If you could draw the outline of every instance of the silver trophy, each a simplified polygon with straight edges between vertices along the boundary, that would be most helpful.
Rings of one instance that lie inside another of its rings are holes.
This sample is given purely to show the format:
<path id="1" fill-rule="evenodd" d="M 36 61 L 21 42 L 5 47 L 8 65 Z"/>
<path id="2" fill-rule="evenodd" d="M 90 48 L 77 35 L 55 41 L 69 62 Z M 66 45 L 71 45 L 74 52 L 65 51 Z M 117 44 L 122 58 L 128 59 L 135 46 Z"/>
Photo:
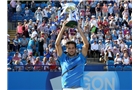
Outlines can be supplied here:
<path id="1" fill-rule="evenodd" d="M 60 16 L 64 14 L 64 13 L 67 14 L 68 14 L 67 22 L 68 21 L 66 24 L 67 27 L 73 28 L 77 26 L 78 25 L 77 21 L 79 20 L 78 15 L 78 9 L 77 9 L 75 4 L 73 3 L 66 3 L 63 7 L 62 6 L 63 10 Z"/>

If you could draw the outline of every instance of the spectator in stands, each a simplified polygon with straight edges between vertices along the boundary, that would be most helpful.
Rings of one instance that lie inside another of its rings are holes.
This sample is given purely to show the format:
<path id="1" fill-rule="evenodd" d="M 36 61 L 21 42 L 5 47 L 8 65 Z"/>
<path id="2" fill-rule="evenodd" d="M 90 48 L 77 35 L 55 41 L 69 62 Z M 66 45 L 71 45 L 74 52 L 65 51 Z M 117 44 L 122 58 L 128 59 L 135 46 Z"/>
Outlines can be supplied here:
<path id="1" fill-rule="evenodd" d="M 26 58 L 27 62 L 29 59 L 32 64 L 35 60 L 35 57 L 34 57 L 32 52 L 31 51 L 28 55 L 27 60 Z"/>
<path id="2" fill-rule="evenodd" d="M 52 44 L 50 44 L 48 45 L 49 51 L 51 53 L 51 55 L 54 49 L 52 46 Z"/>
<path id="3" fill-rule="evenodd" d="M 115 45 L 113 48 L 113 51 L 112 51 L 114 55 L 115 57 L 117 53 L 120 53 L 119 48 L 118 49 Z"/>
<path id="4" fill-rule="evenodd" d="M 129 34 L 128 30 L 125 36 L 124 35 L 125 42 L 131 42 L 132 38 L 133 37 Z"/>
<path id="5" fill-rule="evenodd" d="M 26 7 L 25 10 L 25 14 L 23 14 L 27 17 L 28 17 L 30 12 L 28 7 Z"/>
<path id="6" fill-rule="evenodd" d="M 89 42 L 90 39 L 88 38 L 90 38 L 89 35 L 89 26 L 90 25 L 86 24 L 85 23 L 84 30 L 83 32 Z"/>
<path id="7" fill-rule="evenodd" d="M 35 34 L 34 34 L 29 41 L 27 48 L 28 54 L 31 52 L 32 53 L 34 53 L 34 50 L 36 50 L 35 41 L 37 41 L 37 38 Z"/>
<path id="8" fill-rule="evenodd" d="M 22 60 L 18 57 L 18 53 L 16 51 L 15 55 L 12 60 L 15 62 L 15 61 L 19 61 Z"/>
<path id="9" fill-rule="evenodd" d="M 57 70 L 57 66 L 56 62 L 53 57 L 54 56 L 50 56 L 49 59 L 48 66 L 49 64 L 50 71 L 56 71 Z"/>
<path id="10" fill-rule="evenodd" d="M 127 53 L 124 53 L 124 56 L 122 61 L 124 65 L 130 65 L 130 59 Z"/>
<path id="11" fill-rule="evenodd" d="M 30 10 L 30 6 L 31 6 L 29 2 L 27 1 L 26 0 L 25 7 L 28 7 Z"/>
<path id="12" fill-rule="evenodd" d="M 43 17 L 46 21 L 47 23 L 48 21 L 48 7 L 45 7 L 43 10 Z"/>
<path id="13" fill-rule="evenodd" d="M 66 43 L 67 43 L 68 39 L 65 35 L 61 42 L 62 47 L 65 47 Z"/>
<path id="14" fill-rule="evenodd" d="M 7 34 L 7 44 L 8 48 L 6 49 L 10 50 L 10 36 L 11 35 Z"/>
<path id="15" fill-rule="evenodd" d="M 7 53 L 7 63 L 9 63 L 12 59 L 12 55 L 11 57 L 9 53 Z"/>
<path id="16" fill-rule="evenodd" d="M 107 52 L 108 54 L 108 58 L 109 60 L 113 60 L 114 62 L 114 55 L 112 51 L 112 48 L 110 46 L 107 51 L 109 52 Z"/>
<path id="17" fill-rule="evenodd" d="M 25 68 L 26 71 L 33 71 L 33 63 L 31 63 L 31 60 L 27 60 L 27 62 Z"/>
<path id="18" fill-rule="evenodd" d="M 28 29 L 28 24 L 26 19 L 24 19 L 23 30 L 23 35 L 24 35 L 28 38 L 29 38 Z"/>
<path id="19" fill-rule="evenodd" d="M 49 71 L 49 69 L 48 62 L 49 62 L 47 58 L 45 57 L 44 56 L 42 63 L 42 65 L 46 65 L 48 66 L 43 66 L 43 70 L 48 71 Z"/>
<path id="20" fill-rule="evenodd" d="M 96 18 L 98 18 L 98 16 L 101 16 L 101 7 L 99 2 L 95 8 L 96 14 Z"/>
<path id="21" fill-rule="evenodd" d="M 113 11 L 114 15 L 118 13 L 119 13 L 119 6 L 118 8 L 117 3 L 114 3 Z"/>
<path id="22" fill-rule="evenodd" d="M 95 40 L 93 44 L 91 44 L 91 53 L 92 57 L 99 56 L 99 50 L 98 46 L 99 46 Z"/>
<path id="23" fill-rule="evenodd" d="M 35 2 L 33 1 L 35 0 L 32 0 L 31 5 L 31 11 L 34 12 L 35 12 L 36 6 Z"/>
<path id="24" fill-rule="evenodd" d="M 117 65 L 122 65 L 122 57 L 121 59 L 119 52 L 118 54 L 117 52 L 116 57 L 114 60 L 114 64 Z"/>
<path id="25" fill-rule="evenodd" d="M 51 54 L 50 55 L 49 48 L 45 48 L 47 49 L 44 51 L 44 57 L 48 58 L 46 59 L 48 60 Z"/>
<path id="26" fill-rule="evenodd" d="M 19 14 L 19 16 L 22 10 L 20 1 L 17 1 L 16 10 L 17 14 Z"/>
<path id="27" fill-rule="evenodd" d="M 112 37 L 109 31 L 107 31 L 105 35 L 105 40 L 112 40 Z"/>
<path id="28" fill-rule="evenodd" d="M 105 47 L 101 40 L 98 41 L 98 45 L 99 53 L 100 57 L 104 55 L 104 51 Z"/>
<path id="29" fill-rule="evenodd" d="M 116 32 L 116 30 L 113 30 L 112 36 L 112 40 L 117 40 L 118 36 Z"/>
<path id="30" fill-rule="evenodd" d="M 113 13 L 113 8 L 112 3 L 109 3 L 108 9 L 109 17 L 111 13 L 112 15 Z"/>
<path id="31" fill-rule="evenodd" d="M 44 32 L 41 32 L 41 38 L 40 36 L 38 43 L 39 45 L 38 49 L 40 53 L 40 56 L 43 56 L 44 48 L 43 49 L 44 41 Z"/>
<path id="32" fill-rule="evenodd" d="M 20 42 L 20 38 L 19 40 L 17 36 L 15 36 L 15 38 L 13 40 L 13 51 L 15 51 L 19 50 L 21 41 Z"/>
<path id="33" fill-rule="evenodd" d="M 102 9 L 102 17 L 108 17 L 108 8 L 106 4 L 104 2 Z"/>
<path id="34" fill-rule="evenodd" d="M 12 13 L 15 13 L 16 11 L 16 6 L 17 4 L 15 0 L 11 0 L 10 5 L 12 9 Z"/>
<path id="35" fill-rule="evenodd" d="M 25 60 L 27 59 L 28 55 L 28 54 L 27 50 L 24 50 L 24 52 L 22 56 L 22 59 Z"/>
<path id="36" fill-rule="evenodd" d="M 8 66 L 7 69 L 9 71 L 14 71 L 15 69 L 15 64 L 12 60 L 6 65 Z"/>
<path id="37" fill-rule="evenodd" d="M 17 49 L 16 53 L 18 53 L 18 56 L 21 60 L 22 56 L 21 58 L 21 54 Z M 14 54 L 14 56 L 15 56 L 15 55 Z"/>
<path id="38" fill-rule="evenodd" d="M 91 15 L 95 15 L 95 9 L 97 2 L 96 0 L 92 1 L 90 3 L 90 9 Z"/>
<path id="39" fill-rule="evenodd" d="M 40 24 L 42 21 L 43 16 L 43 12 L 42 12 L 40 7 L 38 7 L 38 8 L 35 12 L 35 17 L 37 21 L 38 19 Z"/>
<path id="40" fill-rule="evenodd" d="M 27 47 L 28 43 L 28 41 L 24 35 L 23 36 L 23 37 L 21 41 L 21 47 Z"/>
<path id="41" fill-rule="evenodd" d="M 39 71 L 43 70 L 42 69 L 42 65 L 41 67 L 42 64 L 40 60 L 40 57 L 36 57 L 35 61 L 34 61 L 33 65 L 35 65 L 34 68 L 34 70 Z"/>
<path id="42" fill-rule="evenodd" d="M 19 33 L 19 37 L 22 37 L 23 33 L 23 27 L 21 22 L 18 22 L 18 25 L 16 31 L 18 35 Z"/>
<path id="43" fill-rule="evenodd" d="M 94 15 L 92 15 L 91 18 L 90 22 L 90 26 L 93 27 L 93 24 L 97 29 L 98 27 L 97 21 Z"/>
<path id="44" fill-rule="evenodd" d="M 104 35 L 103 35 L 102 31 L 99 31 L 97 35 L 98 39 L 99 40 L 103 41 L 103 39 Z"/>
<path id="45" fill-rule="evenodd" d="M 23 63 L 21 61 L 17 60 L 15 62 L 16 67 L 15 65 L 15 71 L 22 71 L 24 67 L 23 68 Z"/>

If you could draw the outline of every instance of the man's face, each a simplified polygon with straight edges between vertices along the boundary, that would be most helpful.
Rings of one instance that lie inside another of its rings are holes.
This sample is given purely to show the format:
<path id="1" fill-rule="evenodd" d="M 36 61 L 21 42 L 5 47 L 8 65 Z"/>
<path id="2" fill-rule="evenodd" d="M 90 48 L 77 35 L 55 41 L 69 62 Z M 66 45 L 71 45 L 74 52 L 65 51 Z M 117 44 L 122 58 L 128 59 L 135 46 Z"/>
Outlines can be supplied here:
<path id="1" fill-rule="evenodd" d="M 67 51 L 70 56 L 74 56 L 76 52 L 76 46 L 75 48 L 74 44 L 68 44 L 67 47 Z"/>

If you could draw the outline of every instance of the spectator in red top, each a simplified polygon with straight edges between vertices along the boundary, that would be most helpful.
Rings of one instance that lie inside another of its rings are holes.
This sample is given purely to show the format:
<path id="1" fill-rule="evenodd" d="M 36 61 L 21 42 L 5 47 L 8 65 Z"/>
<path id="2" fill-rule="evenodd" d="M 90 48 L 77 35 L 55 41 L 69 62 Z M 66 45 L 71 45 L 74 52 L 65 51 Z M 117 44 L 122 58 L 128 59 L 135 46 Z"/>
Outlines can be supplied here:
<path id="1" fill-rule="evenodd" d="M 40 60 L 40 57 L 36 57 L 36 59 L 33 64 L 34 66 L 35 64 L 34 69 L 35 70 L 39 71 L 42 70 L 42 65 L 41 67 L 42 64 Z M 37 66 L 36 67 L 36 65 L 37 65 Z"/>
<path id="2" fill-rule="evenodd" d="M 98 26 L 102 26 L 102 22 L 103 23 L 100 16 L 98 16 L 98 18 L 97 22 Z"/>
<path id="3" fill-rule="evenodd" d="M 21 22 L 18 22 L 17 31 L 16 29 L 17 35 L 18 33 L 20 38 L 23 34 L 23 27 Z"/>
<path id="4" fill-rule="evenodd" d="M 14 63 L 15 61 L 19 61 L 21 59 L 18 57 L 18 53 L 15 53 L 15 54 L 13 58 Z"/>
<path id="5" fill-rule="evenodd" d="M 106 16 L 103 21 L 103 26 L 105 27 L 109 25 L 108 20 L 107 22 Z"/>
<path id="6" fill-rule="evenodd" d="M 102 14 L 104 18 L 105 16 L 108 17 L 108 8 L 106 4 L 104 2 L 102 9 Z"/>
<path id="7" fill-rule="evenodd" d="M 50 68 L 50 71 L 56 71 L 57 70 L 57 66 L 56 62 L 53 57 L 54 56 L 50 56 L 49 59 L 49 63 L 48 64 Z"/>

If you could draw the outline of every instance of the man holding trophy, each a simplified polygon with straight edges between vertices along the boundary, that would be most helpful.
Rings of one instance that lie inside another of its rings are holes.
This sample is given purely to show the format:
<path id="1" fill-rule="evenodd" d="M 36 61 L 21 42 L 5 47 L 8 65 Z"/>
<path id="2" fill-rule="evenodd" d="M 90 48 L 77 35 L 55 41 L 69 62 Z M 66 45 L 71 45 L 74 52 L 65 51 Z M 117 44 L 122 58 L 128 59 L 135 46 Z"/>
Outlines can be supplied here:
<path id="1" fill-rule="evenodd" d="M 64 22 L 60 32 L 59 33 L 57 37 L 55 45 L 57 52 L 57 53 L 59 57 L 58 59 L 59 59 L 62 70 L 61 81 L 63 90 L 84 90 L 84 84 L 83 79 L 85 63 L 86 63 L 86 58 L 88 50 L 89 45 L 88 41 L 82 31 L 80 24 L 79 20 L 78 22 L 77 13 L 78 11 L 75 4 L 71 3 L 67 3 L 65 6 L 61 15 L 64 13 L 68 13 L 69 15 L 69 17 Z M 63 32 L 68 28 L 77 28 L 77 29 L 81 36 L 83 43 L 82 52 L 78 54 L 76 52 L 76 43 L 73 41 L 68 41 L 66 44 L 66 46 L 67 54 L 64 53 L 62 49 L 62 47 L 60 43 L 63 35 Z M 75 14 L 75 18 L 74 16 Z"/>

